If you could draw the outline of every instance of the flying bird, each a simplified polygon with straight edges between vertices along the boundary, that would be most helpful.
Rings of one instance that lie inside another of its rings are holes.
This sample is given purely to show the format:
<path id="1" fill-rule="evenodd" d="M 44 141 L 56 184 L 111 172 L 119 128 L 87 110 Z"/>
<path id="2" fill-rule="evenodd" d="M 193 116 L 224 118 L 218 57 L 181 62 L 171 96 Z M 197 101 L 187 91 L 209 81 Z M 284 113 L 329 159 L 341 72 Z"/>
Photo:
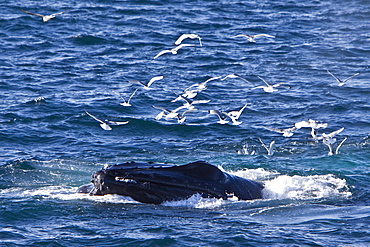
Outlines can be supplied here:
<path id="1" fill-rule="evenodd" d="M 240 110 L 236 110 L 230 111 L 227 113 L 227 115 L 232 121 L 233 125 L 239 125 L 243 122 L 239 121 L 238 122 L 239 118 L 246 107 L 247 105 L 246 103 Z"/>
<path id="2" fill-rule="evenodd" d="M 275 142 L 274 140 L 272 141 L 271 142 L 268 148 L 267 146 L 266 146 L 260 138 L 259 139 L 259 140 L 264 148 L 267 150 L 269 156 L 273 155 L 274 153 Z"/>
<path id="3" fill-rule="evenodd" d="M 201 83 L 197 83 L 193 84 L 183 91 L 191 90 L 190 89 L 194 87 L 195 87 L 200 90 L 204 90 L 207 89 L 207 83 L 211 81 L 216 80 L 221 78 L 221 76 L 217 76 L 219 77 L 212 77 Z"/>
<path id="4" fill-rule="evenodd" d="M 324 133 L 319 137 L 317 138 L 320 140 L 322 139 L 323 142 L 327 147 L 328 145 L 329 151 L 328 155 L 333 155 L 338 153 L 339 149 L 347 138 L 346 138 L 339 144 L 335 150 L 334 150 L 332 145 L 336 142 L 336 138 L 334 138 L 335 136 L 344 130 L 344 127 L 341 128 L 341 129 L 334 131 L 328 134 Z"/>
<path id="5" fill-rule="evenodd" d="M 234 73 L 232 74 L 230 74 L 221 79 L 221 81 L 226 80 L 228 78 L 238 78 L 243 80 L 247 82 L 248 83 L 250 83 L 248 80 Z"/>
<path id="6" fill-rule="evenodd" d="M 124 125 L 128 123 L 130 121 L 119 122 L 107 120 L 102 120 L 94 116 L 87 111 L 85 111 L 87 115 L 88 115 L 94 119 L 95 120 L 99 122 L 100 122 L 100 126 L 105 130 L 111 130 L 113 129 L 109 126 L 111 125 Z"/>
<path id="7" fill-rule="evenodd" d="M 180 44 L 180 45 L 175 47 L 171 49 L 165 50 L 160 51 L 153 59 L 153 60 L 164 54 L 168 53 L 177 54 L 177 51 L 182 48 L 185 47 L 196 46 L 192 44 Z"/>
<path id="8" fill-rule="evenodd" d="M 227 113 L 216 110 L 209 110 L 209 114 L 214 114 L 218 116 L 219 120 L 219 121 L 216 122 L 220 124 L 225 124 L 229 122 L 230 121 L 226 119 L 230 116 L 227 115 Z"/>
<path id="9" fill-rule="evenodd" d="M 150 85 L 151 86 L 153 82 L 160 80 L 164 78 L 164 76 L 156 76 L 152 78 L 151 78 L 149 82 L 146 84 L 138 80 L 129 80 L 128 82 L 134 83 L 138 83 L 142 85 L 143 85 L 144 89 L 150 89 Z"/>
<path id="10" fill-rule="evenodd" d="M 117 92 L 116 91 L 112 91 L 115 92 L 118 96 L 119 94 L 120 98 L 124 101 L 121 103 L 120 104 L 120 105 L 125 106 L 131 106 L 130 101 L 131 99 L 137 91 L 139 89 L 136 89 L 131 95 L 127 101 Z"/>
<path id="11" fill-rule="evenodd" d="M 174 110 L 171 111 L 165 108 L 156 106 L 153 105 L 154 108 L 161 110 L 161 111 L 155 118 L 155 120 L 160 120 L 163 116 L 167 120 L 174 118 L 176 118 L 178 119 L 178 123 L 184 123 L 186 119 L 186 116 L 184 116 L 186 113 L 197 110 L 195 109 L 189 109 L 185 111 L 181 114 L 177 111 L 185 107 L 179 107 Z"/>
<path id="12" fill-rule="evenodd" d="M 175 45 L 180 45 L 183 40 L 188 38 L 193 39 L 194 39 L 198 38 L 200 45 L 201 46 L 202 46 L 201 37 L 196 34 L 183 34 L 175 41 Z"/>
<path id="13" fill-rule="evenodd" d="M 287 84 L 285 83 L 279 83 L 272 85 L 271 85 L 268 83 L 262 78 L 258 76 L 258 78 L 262 80 L 266 85 L 267 86 L 260 86 L 252 88 L 252 89 L 256 89 L 261 88 L 266 92 L 271 92 L 269 93 L 274 92 L 279 90 L 275 88 L 278 87 L 283 84 Z"/>
<path id="14" fill-rule="evenodd" d="M 357 75 L 361 73 L 356 73 L 353 75 L 343 80 L 341 80 L 333 74 L 328 70 L 326 71 L 338 82 L 338 86 L 343 86 L 345 82 Z"/>
<path id="15" fill-rule="evenodd" d="M 294 124 L 294 125 L 297 129 L 304 128 L 311 128 L 311 135 L 313 138 L 313 139 L 317 141 L 318 139 L 317 135 L 318 129 L 322 128 L 326 128 L 328 125 L 328 123 L 321 123 L 317 121 L 310 119 L 307 121 L 301 121 Z"/>
<path id="16" fill-rule="evenodd" d="M 68 10 L 61 12 L 49 15 L 44 15 L 33 13 L 30 12 L 22 9 L 20 10 L 23 11 L 23 12 L 28 14 L 37 16 L 42 17 L 44 23 L 45 22 L 46 22 L 54 18 L 58 15 L 68 12 L 70 10 Z"/>
<path id="17" fill-rule="evenodd" d="M 293 127 L 285 129 L 274 128 L 268 127 L 264 127 L 267 129 L 271 131 L 272 131 L 283 134 L 284 137 L 290 137 L 292 136 L 294 131 L 298 129 L 294 126 Z"/>
<path id="18" fill-rule="evenodd" d="M 255 39 L 261 37 L 275 38 L 276 37 L 271 35 L 265 34 L 249 35 L 244 34 L 240 34 L 235 36 L 231 37 L 233 38 L 240 37 L 245 37 L 249 40 L 247 41 L 254 42 L 255 42 Z"/>

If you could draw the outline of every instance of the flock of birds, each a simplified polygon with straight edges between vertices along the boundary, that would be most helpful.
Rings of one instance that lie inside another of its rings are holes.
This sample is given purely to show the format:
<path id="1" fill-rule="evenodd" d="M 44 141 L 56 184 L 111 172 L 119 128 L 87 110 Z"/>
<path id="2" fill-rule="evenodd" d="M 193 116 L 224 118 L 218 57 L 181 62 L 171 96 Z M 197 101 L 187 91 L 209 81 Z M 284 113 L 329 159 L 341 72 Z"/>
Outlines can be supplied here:
<path id="1" fill-rule="evenodd" d="M 196 104 L 207 104 L 211 100 L 195 100 L 194 98 L 201 92 L 207 89 L 207 83 L 211 81 L 218 80 L 223 81 L 229 78 L 237 78 L 251 84 L 248 80 L 234 73 L 226 76 L 211 77 L 202 83 L 196 83 L 185 89 L 179 94 L 170 102 L 183 101 L 183 105 L 172 110 L 162 107 L 153 105 L 152 107 L 160 111 L 156 116 L 154 120 L 159 120 L 163 118 L 167 120 L 177 119 L 178 123 L 184 123 L 186 119 L 185 115 L 190 112 L 197 111 Z M 347 138 L 343 139 L 335 149 L 333 145 L 336 141 L 335 136 L 342 132 L 344 127 L 330 133 L 326 133 L 318 134 L 318 130 L 325 128 L 329 125 L 310 119 L 307 121 L 302 121 L 295 123 L 292 127 L 285 129 L 281 129 L 266 127 L 265 128 L 274 132 L 280 133 L 285 137 L 290 137 L 298 130 L 302 128 L 311 128 L 311 137 L 317 142 L 321 140 L 329 149 L 328 155 L 338 154 L 340 148 Z M 246 104 L 239 109 L 226 112 L 215 109 L 210 109 L 207 113 L 218 116 L 218 123 L 222 125 L 227 124 L 231 121 L 231 125 L 239 125 L 242 123 L 239 119 L 248 104 Z M 174 43 L 174 48 L 162 50 L 152 58 L 156 59 L 166 54 L 171 54 L 176 55 L 180 49 L 187 47 L 193 47 L 197 45 L 182 43 L 185 39 L 198 39 L 200 46 L 203 46 L 202 39 L 198 34 L 182 34 Z M 101 128 L 105 130 L 112 130 L 111 125 L 124 125 L 129 123 L 129 121 L 119 121 L 103 120 L 93 115 L 89 112 L 85 111 L 86 114 L 95 120 L 100 123 Z M 263 81 L 264 85 L 253 87 L 252 90 L 257 89 L 262 89 L 268 93 L 276 92 L 284 83 L 270 84 L 258 75 L 259 79 Z M 147 83 L 137 80 L 128 80 L 128 82 L 140 84 L 146 90 L 150 89 L 153 83 L 157 81 L 161 80 L 165 77 L 161 75 L 151 78 Z M 247 38 L 249 42 L 256 42 L 256 39 L 262 37 L 271 38 L 275 38 L 275 36 L 264 34 L 249 35 L 243 34 L 231 37 L 236 38 L 240 37 Z M 69 10 L 49 15 L 44 15 L 32 13 L 22 9 L 24 13 L 40 17 L 46 22 L 54 18 L 58 15 L 68 12 Z M 138 87 L 129 97 L 127 101 L 119 93 L 114 91 L 123 101 L 120 105 L 127 107 L 131 106 L 131 100 L 138 90 Z M 262 145 L 267 151 L 268 155 L 274 155 L 275 140 L 267 145 L 259 138 Z M 338 82 L 338 86 L 342 86 L 350 79 L 359 74 L 357 73 L 343 80 L 342 80 L 327 70 L 328 73 Z M 255 154 L 255 150 L 249 151 L 249 147 L 246 143 L 241 150 L 237 150 L 237 153 L 251 155 Z M 288 89 L 289 86 L 282 86 Z"/>

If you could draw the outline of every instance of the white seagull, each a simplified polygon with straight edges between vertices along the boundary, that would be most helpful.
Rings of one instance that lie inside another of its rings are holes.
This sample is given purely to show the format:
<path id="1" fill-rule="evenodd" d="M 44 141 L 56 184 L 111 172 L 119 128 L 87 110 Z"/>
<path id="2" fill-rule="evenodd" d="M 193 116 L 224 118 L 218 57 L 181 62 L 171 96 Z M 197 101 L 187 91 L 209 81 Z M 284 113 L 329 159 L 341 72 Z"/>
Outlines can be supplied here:
<path id="1" fill-rule="evenodd" d="M 144 86 L 144 89 L 149 89 L 153 82 L 160 80 L 164 78 L 164 76 L 156 76 L 152 78 L 151 78 L 149 82 L 146 84 L 138 80 L 129 80 L 128 82 L 134 83 L 138 83 Z"/>
<path id="2" fill-rule="evenodd" d="M 109 126 L 112 125 L 124 125 L 128 123 L 130 121 L 119 122 L 107 120 L 102 120 L 94 116 L 87 111 L 85 111 L 86 113 L 87 114 L 94 119 L 99 122 L 100 122 L 100 126 L 105 130 L 111 130 L 113 129 Z"/>
<path id="3" fill-rule="evenodd" d="M 290 137 L 292 136 L 294 131 L 298 129 L 294 126 L 293 127 L 285 129 L 274 128 L 268 127 L 264 127 L 267 129 L 271 131 L 272 131 L 283 134 L 284 137 Z"/>
<path id="4" fill-rule="evenodd" d="M 188 109 L 181 114 L 177 112 L 184 107 L 179 107 L 174 110 L 171 111 L 165 108 L 156 106 L 153 105 L 154 108 L 161 110 L 161 111 L 155 118 L 155 120 L 160 120 L 163 116 L 167 120 L 171 119 L 176 118 L 178 119 L 178 123 L 182 123 L 185 122 L 186 118 L 184 115 L 189 112 L 197 110 L 195 109 Z"/>
<path id="5" fill-rule="evenodd" d="M 328 156 L 329 155 L 333 155 L 338 153 L 339 149 L 344 142 L 347 138 L 344 139 L 338 146 L 334 152 L 334 150 L 332 146 L 336 141 L 335 135 L 336 135 L 343 131 L 344 129 L 344 127 L 341 128 L 341 129 L 334 131 L 328 134 L 324 133 L 319 137 L 317 138 L 320 140 L 322 139 L 324 144 L 328 146 L 329 150 Z"/>
<path id="6" fill-rule="evenodd" d="M 209 110 L 209 114 L 214 114 L 218 116 L 219 120 L 219 121 L 216 122 L 220 124 L 225 124 L 229 122 L 227 119 L 229 116 L 228 117 L 227 113 L 218 111 L 219 110 Z"/>
<path id="7" fill-rule="evenodd" d="M 118 95 L 120 96 L 123 101 L 124 102 L 120 103 L 120 105 L 125 106 L 131 106 L 130 101 L 131 99 L 137 91 L 139 89 L 136 89 L 131 95 L 127 101 L 117 92 L 116 91 L 112 91 L 114 92 Z"/>
<path id="8" fill-rule="evenodd" d="M 160 51 L 153 59 L 153 60 L 164 54 L 168 53 L 177 54 L 177 51 L 182 48 L 185 47 L 196 46 L 192 44 L 182 44 L 178 46 L 176 46 L 176 47 L 172 49 L 164 50 Z"/>
<path id="9" fill-rule="evenodd" d="M 178 96 L 185 101 L 184 105 L 181 107 L 185 108 L 184 107 L 189 109 L 193 109 L 196 108 L 192 105 L 197 104 L 203 104 L 208 103 L 212 100 L 194 100 L 184 97 L 181 95 Z"/>
<path id="10" fill-rule="evenodd" d="M 273 155 L 274 153 L 275 142 L 274 140 L 272 141 L 271 142 L 268 148 L 265 144 L 264 144 L 260 138 L 259 139 L 259 140 L 264 148 L 267 150 L 269 156 Z"/>
<path id="11" fill-rule="evenodd" d="M 260 86 L 252 88 L 252 89 L 256 89 L 261 88 L 266 92 L 274 92 L 279 90 L 275 88 L 283 84 L 287 84 L 285 83 L 279 83 L 272 85 L 271 85 L 264 80 L 264 79 L 259 76 L 256 76 L 260 79 L 268 86 Z"/>
<path id="12" fill-rule="evenodd" d="M 255 39 L 261 37 L 275 38 L 276 37 L 271 35 L 265 34 L 249 35 L 244 34 L 240 34 L 235 36 L 231 37 L 233 38 L 240 37 L 245 37 L 249 40 L 247 41 L 254 42 L 255 42 Z"/>
<path id="13" fill-rule="evenodd" d="M 353 77 L 358 75 L 359 74 L 361 73 L 356 73 L 353 75 L 343 80 L 341 80 L 330 72 L 328 69 L 327 72 L 334 78 L 335 78 L 338 83 L 339 83 L 338 86 L 343 86 L 345 82 L 352 78 Z"/>
<path id="14" fill-rule="evenodd" d="M 311 136 L 312 136 L 314 140 L 318 140 L 317 134 L 317 130 L 321 128 L 326 128 L 328 125 L 328 123 L 321 123 L 317 121 L 310 119 L 307 121 L 301 121 L 294 124 L 294 125 L 297 129 L 304 128 L 311 128 Z"/>
<path id="15" fill-rule="evenodd" d="M 201 83 L 196 83 L 190 86 L 186 89 L 184 91 L 190 90 L 191 88 L 195 87 L 200 90 L 204 90 L 207 89 L 207 83 L 211 81 L 216 80 L 221 78 L 221 76 L 217 76 L 219 77 L 212 77 Z"/>
<path id="16" fill-rule="evenodd" d="M 227 115 L 232 121 L 233 125 L 240 125 L 242 122 L 238 120 L 244 109 L 246 108 L 247 104 L 246 104 L 239 110 L 234 110 L 227 113 Z"/>
<path id="17" fill-rule="evenodd" d="M 201 46 L 202 46 L 201 37 L 196 34 L 183 34 L 176 40 L 175 45 L 180 45 L 183 40 L 188 38 L 193 39 L 194 39 L 198 38 L 200 45 Z"/>
<path id="18" fill-rule="evenodd" d="M 23 12 L 28 14 L 37 16 L 42 17 L 44 23 L 45 22 L 46 22 L 54 18 L 58 15 L 68 12 L 70 10 L 68 10 L 61 12 L 49 15 L 44 15 L 33 13 L 30 12 L 22 9 L 20 10 L 23 11 Z"/>
<path id="19" fill-rule="evenodd" d="M 331 155 L 329 156 L 336 154 L 340 153 L 339 152 L 339 149 L 342 145 L 347 139 L 347 137 L 343 139 L 340 143 L 335 150 L 333 149 L 332 144 L 330 144 L 326 142 L 323 139 L 323 143 L 328 146 L 329 150 L 328 155 Z"/>
<path id="20" fill-rule="evenodd" d="M 228 78 L 238 78 L 243 80 L 247 82 L 248 83 L 250 83 L 248 80 L 234 73 L 232 74 L 230 74 L 221 79 L 221 81 L 222 81 Z"/>

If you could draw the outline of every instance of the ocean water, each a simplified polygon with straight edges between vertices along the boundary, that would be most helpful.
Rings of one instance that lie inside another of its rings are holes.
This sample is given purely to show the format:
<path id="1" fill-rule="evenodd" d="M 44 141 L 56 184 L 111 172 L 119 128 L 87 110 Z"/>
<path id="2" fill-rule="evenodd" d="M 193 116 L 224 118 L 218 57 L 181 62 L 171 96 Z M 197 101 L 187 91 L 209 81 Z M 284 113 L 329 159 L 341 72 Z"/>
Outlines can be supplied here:
<path id="1" fill-rule="evenodd" d="M 265 1 L 197 1 L 193 0 L 73 1 L 3 0 L 0 6 L 0 246 L 370 246 L 370 87 L 369 74 L 370 52 L 370 2 L 365 0 L 343 1 Z M 153 205 L 144 204 L 116 195 L 97 197 L 74 193 L 78 187 L 90 182 L 91 173 L 107 165 L 129 161 L 148 161 L 184 164 L 202 159 L 230 173 L 265 183 L 263 199 L 250 201 L 204 199 L 196 195 L 186 200 Z M 201 83 L 212 77 L 220 77 L 207 83 L 207 89 L 199 93 L 194 100 L 211 100 L 207 103 L 194 105 L 197 110 L 186 114 L 186 122 L 178 123 L 177 119 L 154 119 L 160 111 L 152 106 L 174 109 L 182 105 L 182 101 L 172 102 L 184 89 L 196 83 Z M 344 128 L 336 137 L 334 148 L 347 137 L 336 155 L 329 155 L 327 145 L 313 139 L 308 128 L 300 128 L 289 138 L 264 127 L 285 129 L 309 118 L 329 125 L 326 129 L 319 129 L 319 136 Z M 239 119 L 241 125 L 219 124 L 217 116 L 209 114 L 209 110 L 229 111 L 238 109 L 247 104 Z M 168 53 L 153 59 L 160 51 L 171 48 L 179 35 L 193 33 L 201 37 L 202 47 L 197 39 L 187 39 L 182 42 L 193 46 L 180 48 L 177 54 Z M 105 131 L 86 111 L 101 119 L 130 122 Z M 41 17 L 25 14 L 21 9 L 35 13 L 46 14 L 68 11 L 45 23 Z M 130 80 L 146 82 L 159 74 L 165 77 L 153 83 L 148 90 Z M 254 43 L 236 35 L 262 33 L 275 37 L 257 37 Z M 260 78 L 271 84 L 284 83 L 271 93 L 257 87 L 265 84 Z M 274 154 L 269 156 L 259 140 L 267 144 L 275 142 Z M 340 86 L 327 70 L 341 79 L 360 73 Z M 129 107 L 122 106 L 121 96 L 126 100 L 137 89 Z M 238 78 L 224 78 L 231 74 L 236 74 L 249 81 Z"/>

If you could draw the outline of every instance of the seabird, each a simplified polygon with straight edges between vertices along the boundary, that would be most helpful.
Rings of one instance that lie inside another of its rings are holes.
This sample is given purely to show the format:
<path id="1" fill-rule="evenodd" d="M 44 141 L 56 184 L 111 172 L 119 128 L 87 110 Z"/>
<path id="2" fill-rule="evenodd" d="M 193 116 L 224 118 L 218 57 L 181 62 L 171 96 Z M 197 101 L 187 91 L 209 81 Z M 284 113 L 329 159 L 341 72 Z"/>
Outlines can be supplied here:
<path id="1" fill-rule="evenodd" d="M 163 50 L 156 55 L 153 59 L 153 60 L 164 54 L 168 53 L 177 54 L 177 51 L 182 48 L 185 47 L 196 46 L 192 44 L 180 44 L 180 45 L 175 47 L 175 48 L 167 50 Z"/>
<path id="2" fill-rule="evenodd" d="M 232 38 L 241 37 L 245 37 L 249 40 L 247 41 L 254 42 L 255 42 L 255 39 L 261 37 L 265 37 L 274 38 L 276 37 L 271 35 L 265 34 L 249 35 L 244 34 L 240 34 L 240 35 L 233 36 Z"/>
<path id="3" fill-rule="evenodd" d="M 239 110 L 234 110 L 227 113 L 227 116 L 229 116 L 233 123 L 233 125 L 240 125 L 242 122 L 238 120 L 244 109 L 246 108 L 247 104 L 246 104 Z"/>
<path id="4" fill-rule="evenodd" d="M 182 106 L 189 109 L 194 109 L 194 104 L 203 104 L 208 103 L 212 100 L 194 100 L 184 97 L 181 95 L 178 96 L 185 101 L 184 105 Z"/>
<path id="5" fill-rule="evenodd" d="M 333 74 L 328 70 L 326 71 L 334 78 L 335 78 L 338 83 L 339 83 L 338 86 L 343 86 L 345 82 L 352 78 L 353 77 L 358 75 L 359 74 L 361 73 L 356 73 L 353 75 L 343 80 L 341 80 Z"/>
<path id="6" fill-rule="evenodd" d="M 186 118 L 184 115 L 189 112 L 194 111 L 196 110 L 194 109 L 189 109 L 183 112 L 182 114 L 178 113 L 179 110 L 184 108 L 183 106 L 181 107 L 176 108 L 176 109 L 171 111 L 165 108 L 156 106 L 153 105 L 154 108 L 161 110 L 161 111 L 155 118 L 155 120 L 159 120 L 163 117 L 165 117 L 166 120 L 176 118 L 178 119 L 178 123 L 182 123 L 185 122 Z"/>
<path id="7" fill-rule="evenodd" d="M 111 130 L 113 129 L 109 126 L 112 125 L 124 125 L 128 123 L 130 121 L 119 122 L 107 120 L 102 120 L 94 116 L 87 111 L 85 111 L 86 113 L 87 114 L 94 119 L 99 122 L 100 122 L 100 126 L 105 130 Z"/>
<path id="8" fill-rule="evenodd" d="M 204 90 L 207 89 L 207 83 L 211 81 L 216 80 L 221 78 L 221 76 L 216 76 L 218 77 L 212 77 L 201 83 L 197 83 L 190 86 L 187 89 L 183 90 L 186 91 L 194 87 L 195 87 L 200 90 Z"/>
<path id="9" fill-rule="evenodd" d="M 274 154 L 275 141 L 274 140 L 272 141 L 271 142 L 268 148 L 265 144 L 264 144 L 260 138 L 259 139 L 259 140 L 264 148 L 265 148 L 270 156 Z"/>
<path id="10" fill-rule="evenodd" d="M 136 89 L 131 95 L 127 101 L 117 92 L 116 91 L 112 91 L 114 92 L 121 97 L 121 99 L 125 102 L 120 103 L 120 105 L 125 106 L 131 106 L 130 101 L 131 99 L 137 91 L 139 89 Z"/>
<path id="11" fill-rule="evenodd" d="M 202 46 L 201 37 L 196 34 L 183 34 L 176 40 L 175 45 L 180 45 L 183 40 L 188 38 L 193 39 L 194 39 L 198 38 L 200 45 L 201 46 Z"/>
<path id="12" fill-rule="evenodd" d="M 247 82 L 248 83 L 250 83 L 248 80 L 234 73 L 232 74 L 230 74 L 221 79 L 221 81 L 222 81 L 228 78 L 238 78 L 243 80 Z"/>
<path id="13" fill-rule="evenodd" d="M 294 126 L 293 127 L 285 129 L 274 128 L 268 127 L 264 127 L 267 129 L 271 131 L 272 131 L 283 134 L 284 137 L 290 137 L 292 136 L 294 131 L 298 129 Z"/>
<path id="14" fill-rule="evenodd" d="M 328 123 L 320 123 L 317 121 L 310 119 L 307 121 L 301 121 L 294 124 L 294 125 L 297 129 L 304 128 L 311 128 L 311 136 L 312 136 L 314 140 L 318 140 L 317 134 L 317 130 L 321 128 L 326 128 L 328 125 Z"/>
<path id="15" fill-rule="evenodd" d="M 152 78 L 151 79 L 147 84 L 146 84 L 138 80 L 129 80 L 128 82 L 134 83 L 138 83 L 144 86 L 145 89 L 149 89 L 149 88 L 152 84 L 154 82 L 160 80 L 164 78 L 164 76 L 156 76 Z"/>
<path id="16" fill-rule="evenodd" d="M 266 92 L 274 92 L 279 90 L 275 88 L 281 85 L 286 83 L 279 83 L 272 85 L 271 85 L 264 80 L 264 79 L 259 76 L 256 76 L 260 79 L 268 86 L 260 86 L 252 88 L 252 89 L 256 89 L 261 88 Z"/>
<path id="17" fill-rule="evenodd" d="M 220 124 L 225 124 L 229 122 L 227 119 L 229 116 L 228 117 L 227 113 L 218 111 L 219 110 L 209 110 L 209 114 L 214 114 L 218 116 L 219 117 L 219 121 L 216 122 Z"/>
<path id="18" fill-rule="evenodd" d="M 70 10 L 68 10 L 61 12 L 49 15 L 44 15 L 33 13 L 30 12 L 22 9 L 20 10 L 23 11 L 23 12 L 28 14 L 37 16 L 42 17 L 44 23 L 45 22 L 46 22 L 54 18 L 58 15 L 68 12 Z"/>
<path id="19" fill-rule="evenodd" d="M 344 127 L 341 128 L 341 129 L 334 131 L 328 134 L 324 133 L 319 137 L 318 136 L 318 140 L 321 140 L 322 138 L 323 143 L 328 146 L 329 150 L 328 156 L 329 155 L 333 155 L 338 153 L 339 149 L 344 142 L 347 138 L 344 139 L 338 146 L 334 152 L 334 150 L 332 146 L 336 141 L 335 135 L 336 135 L 343 131 L 344 129 Z"/>

